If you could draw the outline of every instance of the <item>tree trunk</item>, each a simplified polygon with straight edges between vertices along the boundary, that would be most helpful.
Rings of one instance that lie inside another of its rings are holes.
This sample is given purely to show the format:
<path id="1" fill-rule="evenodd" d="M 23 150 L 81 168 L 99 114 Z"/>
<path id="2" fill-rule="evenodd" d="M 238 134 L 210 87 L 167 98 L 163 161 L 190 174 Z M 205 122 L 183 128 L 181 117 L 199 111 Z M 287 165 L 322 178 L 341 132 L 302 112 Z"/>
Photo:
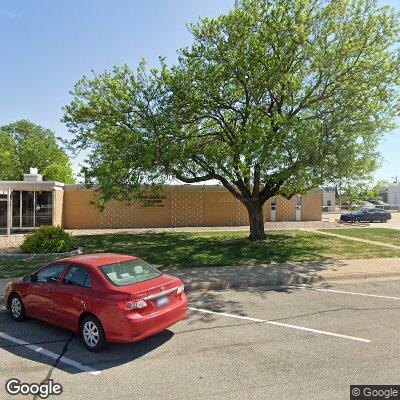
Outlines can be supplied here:
<path id="1" fill-rule="evenodd" d="M 252 241 L 264 240 L 266 237 L 264 227 L 264 219 L 262 207 L 262 204 L 258 203 L 247 204 L 246 206 L 249 215 L 250 229 L 250 234 L 249 239 Z"/>

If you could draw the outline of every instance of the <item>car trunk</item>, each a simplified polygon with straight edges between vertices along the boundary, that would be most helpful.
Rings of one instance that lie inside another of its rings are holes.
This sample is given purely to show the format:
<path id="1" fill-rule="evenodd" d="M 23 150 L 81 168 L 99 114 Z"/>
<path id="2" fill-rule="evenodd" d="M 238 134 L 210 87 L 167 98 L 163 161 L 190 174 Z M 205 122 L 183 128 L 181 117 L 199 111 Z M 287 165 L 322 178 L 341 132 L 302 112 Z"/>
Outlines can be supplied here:
<path id="1" fill-rule="evenodd" d="M 139 313 L 143 315 L 149 314 L 176 304 L 182 298 L 176 292 L 181 283 L 180 279 L 164 274 L 156 278 L 133 284 L 128 286 L 124 286 L 124 291 L 125 293 L 129 292 L 132 300 L 144 299 L 148 305 L 141 309 L 135 310 Z"/>

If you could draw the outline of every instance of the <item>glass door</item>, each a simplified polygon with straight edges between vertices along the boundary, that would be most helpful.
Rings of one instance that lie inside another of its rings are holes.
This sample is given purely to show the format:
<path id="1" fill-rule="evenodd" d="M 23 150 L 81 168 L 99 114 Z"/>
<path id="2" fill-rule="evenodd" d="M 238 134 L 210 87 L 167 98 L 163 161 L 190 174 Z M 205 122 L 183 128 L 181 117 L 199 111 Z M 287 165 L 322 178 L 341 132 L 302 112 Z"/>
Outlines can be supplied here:
<path id="1" fill-rule="evenodd" d="M 7 227 L 7 195 L 1 194 L 0 195 L 0 230 L 6 229 Z"/>
<path id="2" fill-rule="evenodd" d="M 36 204 L 35 211 L 36 209 L 35 222 L 36 227 L 48 225 L 52 225 L 53 203 L 53 193 L 50 191 L 37 191 L 36 194 Z"/>
<path id="3" fill-rule="evenodd" d="M 21 198 L 21 191 L 14 191 L 13 190 L 11 200 L 12 198 L 12 228 L 20 228 L 21 226 L 21 210 L 20 206 Z"/>
<path id="4" fill-rule="evenodd" d="M 35 196 L 34 191 L 22 191 L 22 198 L 21 196 L 22 204 L 21 202 L 22 207 L 21 212 L 22 220 L 21 227 L 26 228 L 31 228 L 35 226 L 34 215 L 34 198 Z"/>

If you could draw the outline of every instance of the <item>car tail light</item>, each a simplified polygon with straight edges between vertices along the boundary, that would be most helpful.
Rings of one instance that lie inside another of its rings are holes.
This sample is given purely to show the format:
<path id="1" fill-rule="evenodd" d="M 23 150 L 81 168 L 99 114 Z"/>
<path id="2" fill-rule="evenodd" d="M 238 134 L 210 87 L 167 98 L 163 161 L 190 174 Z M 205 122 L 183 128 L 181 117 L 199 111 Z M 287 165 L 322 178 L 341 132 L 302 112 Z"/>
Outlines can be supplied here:
<path id="1" fill-rule="evenodd" d="M 147 306 L 147 304 L 145 300 L 141 299 L 140 300 L 130 301 L 129 301 L 118 303 L 118 307 L 123 310 L 126 311 L 128 311 L 136 309 L 141 309 Z"/>
<path id="2" fill-rule="evenodd" d="M 177 290 L 177 293 L 178 295 L 183 293 L 184 291 L 184 286 L 183 284 L 179 286 Z"/>

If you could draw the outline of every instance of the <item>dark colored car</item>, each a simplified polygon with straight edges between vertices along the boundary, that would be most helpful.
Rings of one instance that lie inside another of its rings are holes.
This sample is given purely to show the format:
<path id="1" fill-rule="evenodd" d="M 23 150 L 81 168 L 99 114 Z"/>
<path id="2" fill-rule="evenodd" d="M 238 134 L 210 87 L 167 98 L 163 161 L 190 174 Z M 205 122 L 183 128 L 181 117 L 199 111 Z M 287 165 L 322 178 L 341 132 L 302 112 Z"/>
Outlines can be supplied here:
<path id="1" fill-rule="evenodd" d="M 32 274 L 9 284 L 6 289 L 5 302 L 14 320 L 21 321 L 28 316 L 52 323 L 80 334 L 86 347 L 93 351 L 99 350 L 107 342 L 118 342 L 131 343 L 155 334 L 185 318 L 188 307 L 183 285 L 180 279 L 160 272 L 143 261 L 133 256 L 114 254 L 88 254 L 55 261 Z"/>
<path id="2" fill-rule="evenodd" d="M 391 213 L 385 210 L 376 208 L 362 208 L 356 211 L 345 213 L 341 215 L 340 220 L 346 222 L 372 222 L 376 221 L 383 222 L 387 222 L 391 217 Z"/>

